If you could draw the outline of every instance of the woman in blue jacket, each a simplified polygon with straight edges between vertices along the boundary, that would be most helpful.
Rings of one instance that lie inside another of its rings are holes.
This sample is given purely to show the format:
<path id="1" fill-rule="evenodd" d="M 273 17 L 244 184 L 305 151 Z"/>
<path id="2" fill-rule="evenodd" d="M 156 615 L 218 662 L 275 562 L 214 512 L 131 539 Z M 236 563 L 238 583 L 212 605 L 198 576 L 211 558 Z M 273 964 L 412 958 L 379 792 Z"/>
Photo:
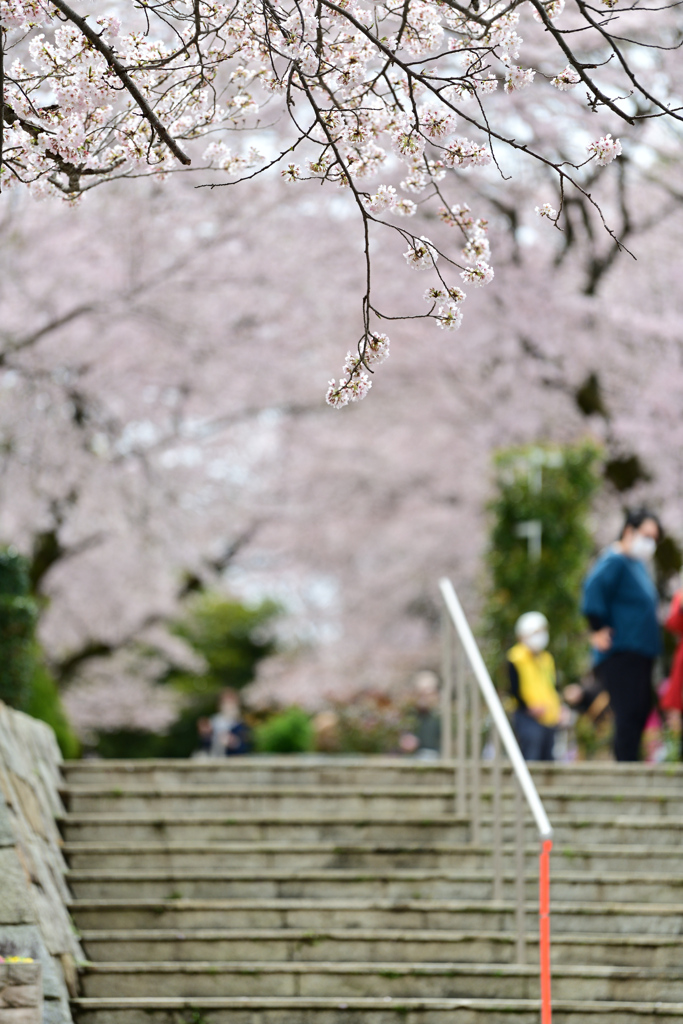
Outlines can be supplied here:
<path id="1" fill-rule="evenodd" d="M 653 513 L 644 509 L 627 515 L 620 539 L 600 556 L 585 581 L 582 611 L 590 623 L 595 675 L 609 695 L 615 722 L 614 752 L 617 761 L 635 761 L 639 759 L 641 737 L 653 703 L 652 674 L 655 660 L 660 651 L 660 632 L 657 617 L 657 591 L 646 565 L 653 558 L 661 533 L 659 521 Z"/>

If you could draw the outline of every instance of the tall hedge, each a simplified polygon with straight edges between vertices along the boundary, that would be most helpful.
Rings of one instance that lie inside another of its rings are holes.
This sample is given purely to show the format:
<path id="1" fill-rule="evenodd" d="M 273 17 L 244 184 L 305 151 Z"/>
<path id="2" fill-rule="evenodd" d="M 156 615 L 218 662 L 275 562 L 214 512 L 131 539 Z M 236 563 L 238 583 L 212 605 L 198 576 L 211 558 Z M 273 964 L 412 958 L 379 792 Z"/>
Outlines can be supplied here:
<path id="1" fill-rule="evenodd" d="M 547 616 L 550 626 L 550 648 L 556 660 L 560 682 L 576 681 L 587 668 L 588 654 L 584 621 L 579 611 L 581 585 L 593 553 L 593 542 L 587 523 L 592 501 L 600 485 L 600 449 L 590 441 L 571 446 L 528 446 L 501 451 L 495 458 L 495 498 L 490 502 L 491 528 L 487 558 L 488 582 L 483 634 L 490 640 L 487 652 L 492 668 L 499 669 L 509 646 L 514 642 L 514 626 L 518 617 L 526 611 L 539 610 Z M 541 523 L 540 557 L 527 536 L 530 523 Z"/>

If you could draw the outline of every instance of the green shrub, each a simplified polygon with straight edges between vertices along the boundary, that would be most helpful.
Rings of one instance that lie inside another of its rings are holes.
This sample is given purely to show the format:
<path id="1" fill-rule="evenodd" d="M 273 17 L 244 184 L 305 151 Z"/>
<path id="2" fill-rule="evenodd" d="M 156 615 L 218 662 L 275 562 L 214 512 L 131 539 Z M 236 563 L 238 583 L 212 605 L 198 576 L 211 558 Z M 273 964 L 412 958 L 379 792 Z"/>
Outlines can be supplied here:
<path id="1" fill-rule="evenodd" d="M 386 693 L 368 691 L 357 694 L 350 703 L 336 705 L 338 749 L 342 753 L 358 753 L 367 754 L 394 753 L 398 750 L 401 733 L 411 731 L 414 724 L 410 702 L 398 700 Z"/>
<path id="2" fill-rule="evenodd" d="M 97 741 L 94 750 L 101 758 L 120 759 L 137 759 L 156 758 L 164 756 L 163 747 L 167 737 L 144 730 L 132 729 L 120 729 L 97 733 Z M 194 746 L 196 748 L 196 734 Z"/>
<path id="3" fill-rule="evenodd" d="M 26 710 L 28 714 L 47 723 L 54 731 L 63 756 L 67 759 L 77 759 L 81 754 L 80 742 L 72 728 L 62 704 L 56 682 L 36 655 L 36 666 L 32 679 L 31 691 Z"/>
<path id="4" fill-rule="evenodd" d="M 294 706 L 272 716 L 254 729 L 254 739 L 256 750 L 260 752 L 271 753 L 301 753 L 313 750 L 314 744 L 314 729 L 310 716 L 301 708 Z"/>

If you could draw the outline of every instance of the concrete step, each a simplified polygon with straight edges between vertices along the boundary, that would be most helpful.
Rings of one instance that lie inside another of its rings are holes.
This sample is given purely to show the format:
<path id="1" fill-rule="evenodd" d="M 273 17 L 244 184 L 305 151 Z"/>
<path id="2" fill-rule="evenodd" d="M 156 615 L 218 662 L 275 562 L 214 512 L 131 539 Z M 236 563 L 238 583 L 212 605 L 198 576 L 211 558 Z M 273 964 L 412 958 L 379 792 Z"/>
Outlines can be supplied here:
<path id="1" fill-rule="evenodd" d="M 130 787 L 101 788 L 92 786 L 70 787 L 65 791 L 68 810 L 74 814 L 108 813 L 164 815 L 193 813 L 197 814 L 268 813 L 283 817 L 293 813 L 314 818 L 333 809 L 337 817 L 360 817 L 435 816 L 453 813 L 454 801 L 452 788 L 398 787 L 300 786 L 237 786 L 225 785 L 197 786 L 186 784 L 173 789 Z"/>
<path id="2" fill-rule="evenodd" d="M 69 870 L 66 879 L 76 898 L 168 898 L 227 899 L 238 898 L 273 899 L 360 898 L 480 900 L 493 899 L 493 876 L 490 870 L 470 871 L 427 869 L 394 869 L 375 872 L 366 869 L 362 874 L 353 869 L 321 870 L 284 870 L 270 869 L 239 871 L 161 868 L 148 870 L 136 869 Z M 553 871 L 551 878 L 551 899 L 565 901 L 649 902 L 653 904 L 683 904 L 683 875 L 674 878 L 662 875 L 601 873 L 594 875 Z M 515 874 L 508 870 L 503 875 L 503 898 L 513 900 L 515 891 Z M 538 890 L 538 877 L 526 877 L 527 899 L 533 899 Z"/>
<path id="3" fill-rule="evenodd" d="M 281 817 L 270 815 L 239 814 L 223 815 L 123 815 L 119 814 L 69 815 L 62 824 L 63 833 L 68 842 L 118 842 L 124 837 L 128 841 L 195 842 L 199 834 L 204 842 L 288 842 L 294 844 L 324 842 L 351 844 L 358 843 L 382 843 L 424 845 L 436 842 L 465 843 L 469 837 L 470 826 L 467 820 L 452 816 L 444 819 L 424 819 L 406 824 L 402 818 L 392 821 L 377 821 L 354 818 L 339 818 L 328 813 L 315 819 L 297 814 Z M 680 833 L 683 838 L 683 824 Z"/>
<path id="4" fill-rule="evenodd" d="M 486 998 L 494 987 L 498 999 L 539 999 L 540 995 L 538 967 L 506 964 L 430 964 L 331 962 L 325 963 L 217 962 L 99 963 L 84 965 L 80 972 L 81 994 L 85 997 L 122 997 L 153 996 L 162 990 L 166 997 L 223 997 L 236 995 L 302 997 L 337 997 Z M 585 1000 L 658 1001 L 683 1004 L 683 968 L 651 969 L 579 965 L 554 967 L 552 974 L 553 995 L 556 1000 Z"/>
<path id="5" fill-rule="evenodd" d="M 353 961 L 359 963 L 395 962 L 406 963 L 515 963 L 516 936 L 500 932 L 468 932 L 383 929 L 343 929 L 319 932 L 291 928 L 242 930 L 226 928 L 185 928 L 184 932 L 177 928 L 81 930 L 81 942 L 90 961 L 124 962 L 173 961 L 250 961 L 286 962 Z M 554 933 L 551 950 L 553 962 L 559 965 L 595 964 L 650 968 L 680 967 L 683 963 L 683 935 L 566 935 Z M 538 963 L 538 929 L 527 933 L 528 963 Z M 75 912 L 76 921 L 101 919 L 108 915 L 85 909 Z"/>
<path id="6" fill-rule="evenodd" d="M 479 870 L 492 866 L 491 848 L 466 844 L 400 845 L 342 845 L 330 843 L 174 843 L 137 841 L 112 843 L 78 842 L 64 844 L 63 851 L 71 868 L 76 870 L 111 869 L 218 869 L 224 871 L 243 868 L 247 863 L 252 870 L 270 869 L 289 870 L 352 868 L 368 868 L 376 871 L 400 868 Z M 680 850 L 675 848 L 606 846 L 553 848 L 553 870 L 571 870 L 576 873 L 607 872 L 663 873 L 672 877 L 683 874 Z M 538 863 L 538 844 L 531 844 L 526 851 L 526 869 L 535 873 Z M 508 846 L 503 849 L 504 863 L 513 863 L 514 847 Z"/>
<path id="7" fill-rule="evenodd" d="M 230 784 L 237 785 L 369 785 L 384 786 L 423 785 L 429 788 L 454 785 L 455 762 L 419 762 L 409 758 L 316 756 L 289 756 L 267 757 L 251 755 L 223 760 L 74 761 L 64 763 L 63 772 L 68 785 L 79 785 L 163 787 L 191 784 L 196 785 Z M 558 786 L 565 791 L 573 792 L 582 787 L 591 792 L 616 789 L 626 793 L 645 789 L 666 790 L 679 794 L 683 791 L 683 765 L 619 764 L 593 761 L 568 764 L 529 764 L 537 785 L 544 787 Z M 509 765 L 502 764 L 503 777 L 509 784 L 511 776 Z M 485 781 L 490 774 L 491 765 L 484 761 L 482 771 Z"/>
<path id="8" fill-rule="evenodd" d="M 419 999 L 382 997 L 374 999 L 349 997 L 321 998 L 247 997 L 220 999 L 151 998 L 147 999 L 78 999 L 71 1002 L 76 1024 L 178 1024 L 179 1020 L 200 1021 L 206 1024 L 539 1024 L 539 1000 L 481 999 Z M 683 1003 L 557 1000 L 553 1008 L 553 1024 L 661 1024 L 662 1019 L 677 1024 L 683 1023 Z"/>
<path id="9" fill-rule="evenodd" d="M 470 822 L 451 815 L 406 819 L 402 814 L 391 820 L 381 820 L 364 817 L 336 817 L 328 813 L 313 817 L 293 813 L 285 816 L 249 813 L 213 814 L 106 814 L 70 815 L 63 821 L 63 832 L 68 842 L 119 842 L 124 838 L 128 841 L 159 842 L 195 842 L 199 834 L 205 842 L 263 842 L 359 844 L 426 845 L 437 843 L 463 844 L 469 840 Z M 591 845 L 637 845 L 681 847 L 683 843 L 683 817 L 673 818 L 619 815 L 599 821 L 582 815 L 553 815 L 551 819 L 558 848 Z M 505 843 L 514 841 L 514 819 L 507 815 L 501 823 Z M 490 844 L 492 829 L 490 816 L 482 818 L 482 843 Z M 525 826 L 527 843 L 538 841 L 535 826 L 527 818 Z"/>
<path id="10" fill-rule="evenodd" d="M 333 809 L 336 815 L 395 819 L 452 815 L 455 809 L 453 788 L 354 786 L 249 786 L 221 785 L 201 786 L 189 784 L 173 788 L 70 786 L 66 792 L 68 810 L 75 815 L 101 813 L 165 815 L 194 813 L 198 814 L 269 813 L 284 816 L 290 814 L 305 815 L 314 818 Z M 580 814 L 585 818 L 597 818 L 601 821 L 619 814 L 681 819 L 683 815 L 683 793 L 648 791 L 628 793 L 590 792 L 559 792 L 555 789 L 540 788 L 539 795 L 550 818 L 558 814 Z M 512 814 L 514 795 L 508 791 L 502 797 L 503 813 Z M 485 812 L 492 802 L 491 792 L 486 788 L 482 793 L 482 805 Z"/>
<path id="11" fill-rule="evenodd" d="M 179 897 L 166 899 L 77 899 L 72 902 L 72 914 L 80 929 L 176 929 L 184 935 L 191 929 L 235 929 L 243 932 L 252 929 L 300 929 L 318 935 L 342 929 L 381 929 L 515 933 L 514 907 L 511 902 L 404 899 L 323 900 L 269 899 L 188 899 Z M 552 935 L 683 936 L 683 905 L 623 903 L 567 903 L 554 901 L 552 907 Z M 538 906 L 535 900 L 526 906 L 528 933 L 538 929 Z"/>

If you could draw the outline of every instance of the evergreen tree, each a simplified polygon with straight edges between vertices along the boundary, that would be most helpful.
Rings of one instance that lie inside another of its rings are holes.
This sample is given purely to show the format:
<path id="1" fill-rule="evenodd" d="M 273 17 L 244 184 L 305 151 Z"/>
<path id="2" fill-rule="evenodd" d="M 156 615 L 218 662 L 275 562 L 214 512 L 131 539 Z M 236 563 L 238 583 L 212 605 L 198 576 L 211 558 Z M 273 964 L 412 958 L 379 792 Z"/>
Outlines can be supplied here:
<path id="1" fill-rule="evenodd" d="M 31 596 L 27 561 L 12 549 L 0 550 L 0 699 L 12 707 L 25 710 L 30 702 L 32 678 L 35 670 L 34 632 L 38 614 L 37 604 Z"/>
<path id="2" fill-rule="evenodd" d="M 30 567 L 29 561 L 12 549 L 0 550 L 0 699 L 7 704 L 47 723 L 54 729 L 64 757 L 78 757 L 80 745 L 69 723 L 63 708 L 56 683 L 46 666 L 36 635 L 40 606 L 31 592 Z"/>
<path id="3" fill-rule="evenodd" d="M 501 451 L 495 458 L 496 495 L 488 507 L 493 519 L 487 556 L 488 588 L 484 619 L 484 630 L 489 642 L 487 653 L 493 668 L 500 673 L 506 650 L 515 642 L 514 625 L 520 614 L 532 610 L 542 611 L 549 620 L 552 652 L 556 660 L 559 680 L 563 683 L 578 680 L 587 667 L 586 627 L 580 612 L 581 585 L 594 549 L 587 522 L 591 503 L 600 485 L 599 464 L 601 452 L 592 442 L 571 446 L 529 446 Z"/>

